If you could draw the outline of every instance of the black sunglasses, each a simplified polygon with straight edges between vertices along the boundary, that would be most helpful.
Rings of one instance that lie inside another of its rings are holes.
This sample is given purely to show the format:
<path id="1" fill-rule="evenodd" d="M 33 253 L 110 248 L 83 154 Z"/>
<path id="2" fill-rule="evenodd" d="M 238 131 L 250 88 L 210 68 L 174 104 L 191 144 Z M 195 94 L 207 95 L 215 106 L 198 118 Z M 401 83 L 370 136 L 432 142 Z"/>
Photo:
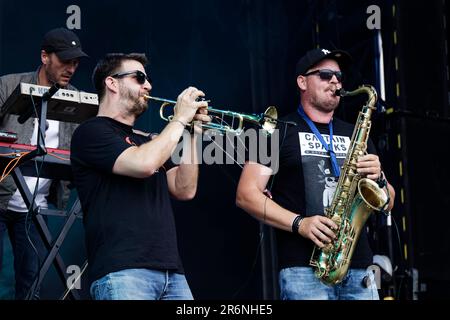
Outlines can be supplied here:
<path id="1" fill-rule="evenodd" d="M 313 71 L 310 72 L 305 74 L 304 76 L 315 75 L 313 74 L 318 74 L 321 79 L 324 80 L 331 80 L 333 76 L 334 75 L 339 82 L 342 82 L 343 78 L 343 73 L 340 71 L 335 71 L 328 69 L 322 69 Z"/>
<path id="2" fill-rule="evenodd" d="M 142 85 L 143 84 L 144 84 L 146 80 L 151 84 L 152 84 L 152 80 L 144 73 L 142 71 L 136 70 L 134 71 L 132 71 L 117 73 L 113 75 L 111 75 L 111 77 L 116 78 L 122 78 L 127 76 L 131 76 L 135 77 L 138 83 Z"/>

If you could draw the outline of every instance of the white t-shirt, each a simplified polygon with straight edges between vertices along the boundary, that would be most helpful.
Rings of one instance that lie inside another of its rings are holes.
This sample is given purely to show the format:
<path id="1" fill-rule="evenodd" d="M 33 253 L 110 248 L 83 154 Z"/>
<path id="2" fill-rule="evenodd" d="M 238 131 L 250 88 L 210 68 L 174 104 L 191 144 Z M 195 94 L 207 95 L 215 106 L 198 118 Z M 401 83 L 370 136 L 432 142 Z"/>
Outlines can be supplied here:
<path id="1" fill-rule="evenodd" d="M 57 148 L 59 143 L 58 130 L 59 132 L 59 121 L 53 120 L 47 120 L 48 126 L 45 133 L 45 146 L 52 148 Z M 36 205 L 44 209 L 48 208 L 46 197 L 48 196 L 50 187 L 52 181 L 51 179 L 39 178 L 38 192 L 35 199 Z M 23 200 L 19 190 L 16 190 L 15 194 L 13 195 L 8 204 L 8 209 L 19 212 L 27 212 L 28 209 Z M 33 177 L 24 177 L 24 178 L 32 195 L 35 189 L 37 178 Z M 35 124 L 33 134 L 31 138 L 30 145 L 37 145 L 37 138 L 38 126 L 39 124 L 38 119 L 34 119 Z"/>

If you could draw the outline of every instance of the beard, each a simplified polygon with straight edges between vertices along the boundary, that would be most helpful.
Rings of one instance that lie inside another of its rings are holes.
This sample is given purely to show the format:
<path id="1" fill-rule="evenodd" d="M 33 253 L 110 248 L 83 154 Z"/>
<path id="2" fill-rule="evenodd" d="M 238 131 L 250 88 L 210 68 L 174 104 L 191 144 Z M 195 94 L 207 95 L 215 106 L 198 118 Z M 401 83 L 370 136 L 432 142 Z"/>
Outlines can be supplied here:
<path id="1" fill-rule="evenodd" d="M 60 86 L 65 87 L 68 85 L 73 74 L 72 74 L 65 72 L 59 75 L 57 71 L 58 70 L 54 70 L 55 68 L 52 59 L 50 59 L 47 65 L 43 66 L 46 77 L 48 81 L 52 84 L 58 83 Z M 63 81 L 62 76 L 68 78 L 64 80 Z"/>
<path id="2" fill-rule="evenodd" d="M 134 92 L 130 89 L 123 86 L 123 85 L 119 84 L 119 92 L 121 97 L 120 99 L 127 107 L 127 112 L 132 115 L 133 115 L 137 118 L 138 117 L 145 112 L 148 108 L 148 104 L 146 101 L 142 101 L 141 96 L 140 98 L 139 92 Z"/>
<path id="3" fill-rule="evenodd" d="M 312 95 L 310 99 L 310 103 L 316 107 L 319 110 L 326 112 L 332 112 L 338 107 L 340 99 L 335 97 L 336 96 L 329 96 L 329 91 L 327 90 L 335 91 L 335 88 L 329 88 L 323 93 L 321 93 Z"/>

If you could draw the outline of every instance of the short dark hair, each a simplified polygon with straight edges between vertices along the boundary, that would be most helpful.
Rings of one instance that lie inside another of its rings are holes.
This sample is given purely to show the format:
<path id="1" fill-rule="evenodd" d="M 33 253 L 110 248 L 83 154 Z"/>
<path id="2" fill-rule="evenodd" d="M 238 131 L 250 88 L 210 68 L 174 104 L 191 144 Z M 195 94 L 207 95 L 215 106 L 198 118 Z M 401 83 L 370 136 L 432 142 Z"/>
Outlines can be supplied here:
<path id="1" fill-rule="evenodd" d="M 134 60 L 140 62 L 144 67 L 148 64 L 148 59 L 144 53 L 131 53 L 127 54 L 123 53 L 109 53 L 98 62 L 93 72 L 92 76 L 92 80 L 98 95 L 99 101 L 100 103 L 104 96 L 106 87 L 105 80 L 107 77 L 119 72 L 120 67 L 122 66 L 122 62 L 128 60 Z"/>

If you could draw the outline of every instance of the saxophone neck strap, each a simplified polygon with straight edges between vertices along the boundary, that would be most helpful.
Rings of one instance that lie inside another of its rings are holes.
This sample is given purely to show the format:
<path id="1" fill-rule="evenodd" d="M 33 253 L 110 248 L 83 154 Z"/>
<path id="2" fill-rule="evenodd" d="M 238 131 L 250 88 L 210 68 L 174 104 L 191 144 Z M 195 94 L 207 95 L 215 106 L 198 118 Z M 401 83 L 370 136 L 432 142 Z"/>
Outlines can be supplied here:
<path id="1" fill-rule="evenodd" d="M 307 124 L 312 132 L 321 143 L 323 147 L 327 152 L 329 154 L 332 167 L 333 173 L 335 177 L 339 177 L 340 173 L 340 169 L 337 160 L 335 152 L 333 148 L 333 129 L 332 118 L 328 124 L 329 128 L 329 139 L 330 143 L 328 145 L 316 126 L 310 118 L 305 113 L 301 104 L 300 103 L 297 110 L 299 114 Z"/>

